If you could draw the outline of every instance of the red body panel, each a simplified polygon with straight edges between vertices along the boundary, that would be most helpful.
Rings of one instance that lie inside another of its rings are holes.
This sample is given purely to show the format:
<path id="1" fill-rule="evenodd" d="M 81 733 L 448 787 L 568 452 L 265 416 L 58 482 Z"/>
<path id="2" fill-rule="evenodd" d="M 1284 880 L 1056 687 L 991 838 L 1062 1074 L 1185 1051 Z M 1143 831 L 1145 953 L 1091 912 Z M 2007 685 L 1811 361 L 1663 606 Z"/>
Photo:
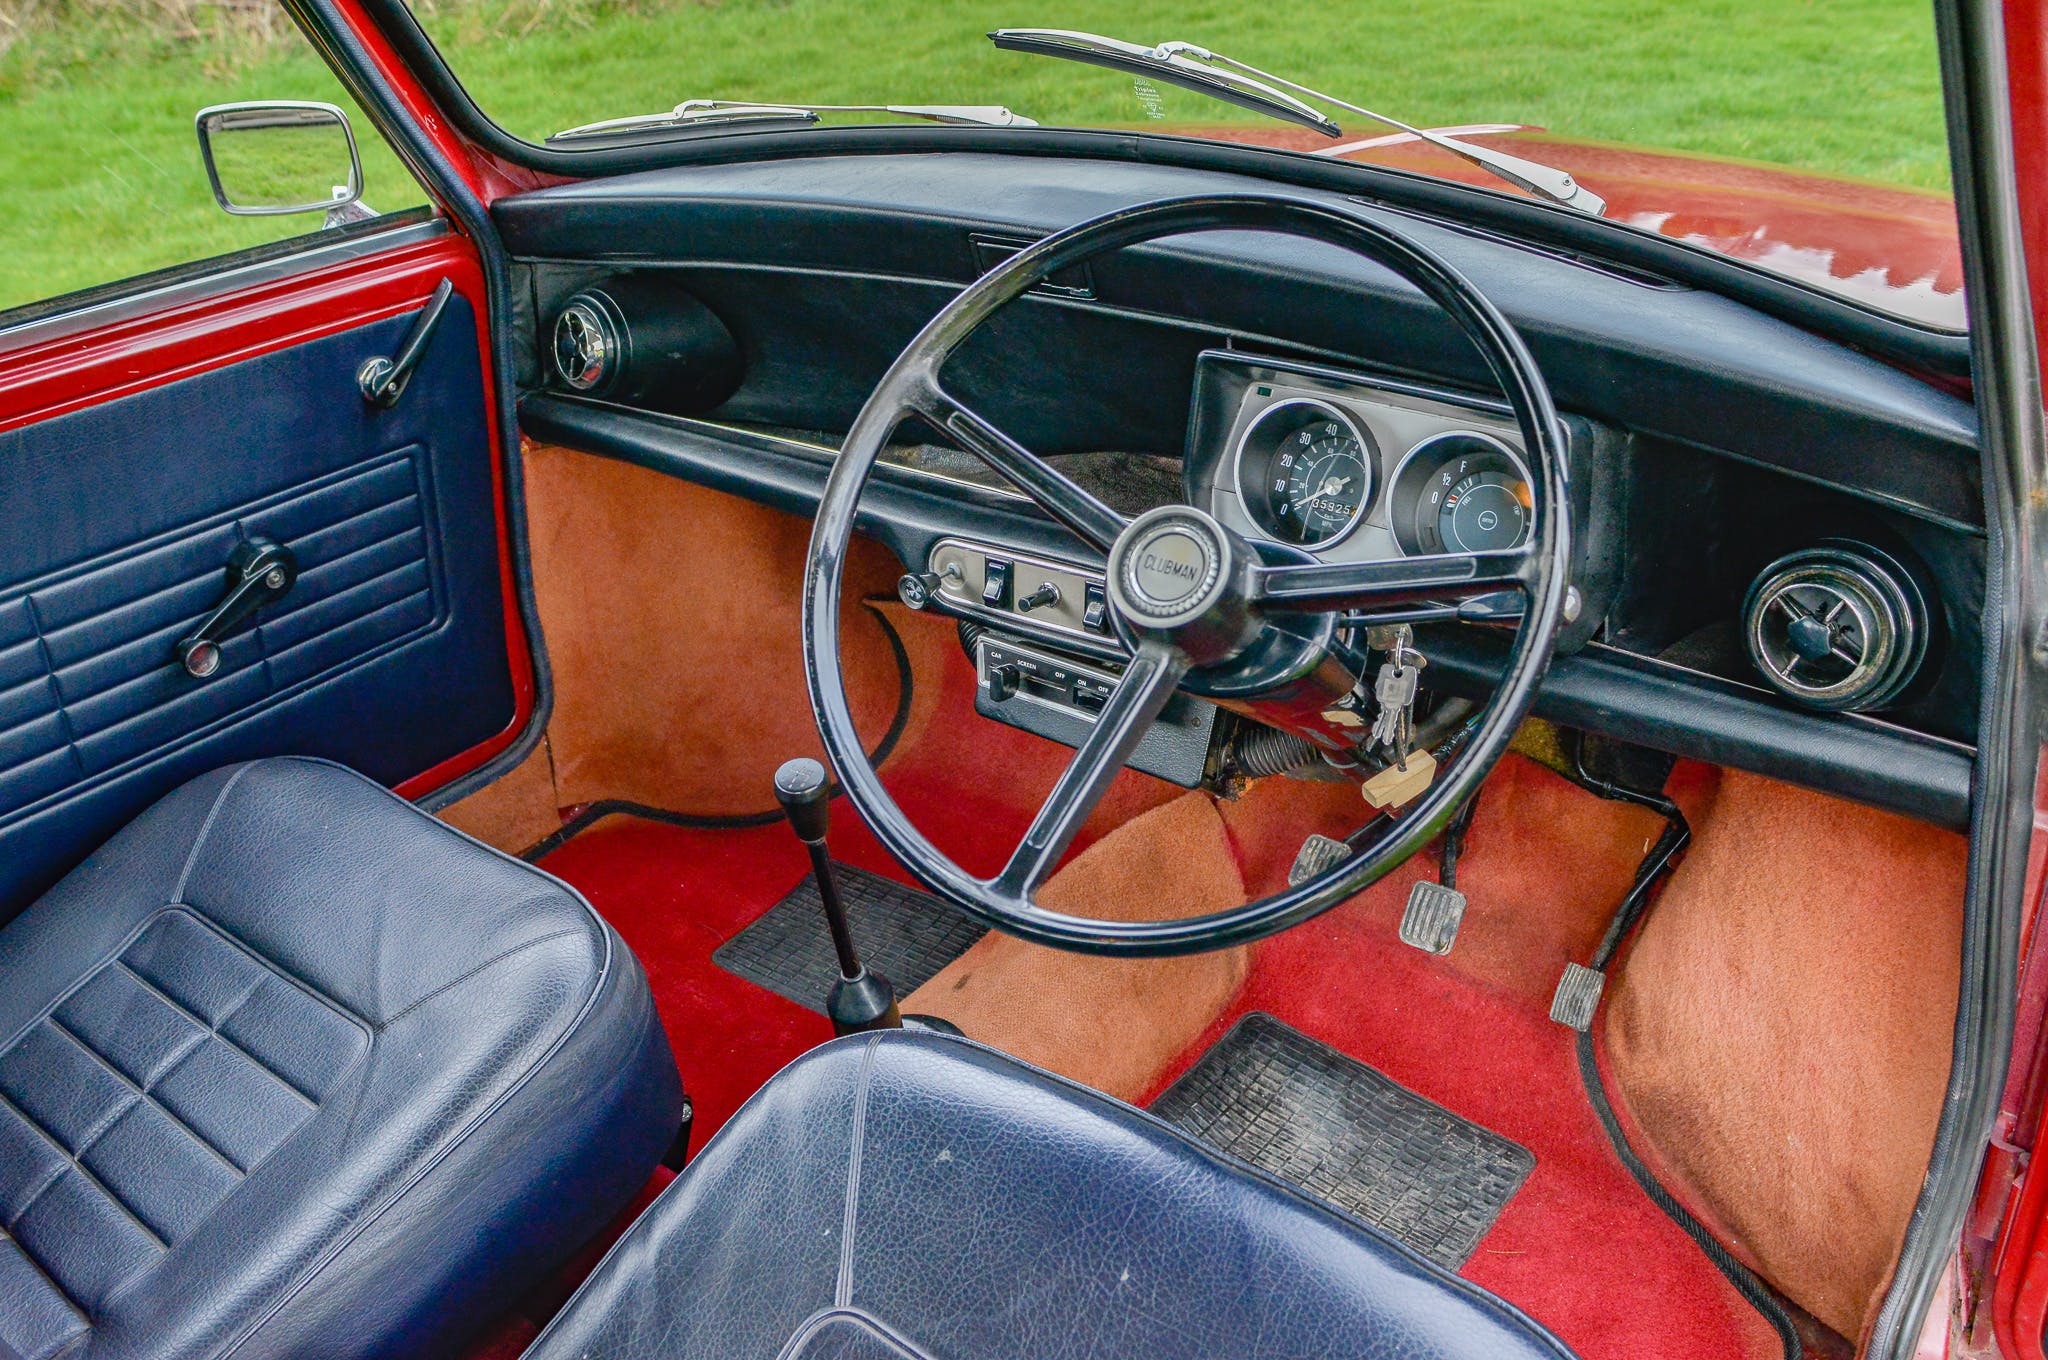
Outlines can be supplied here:
<path id="1" fill-rule="evenodd" d="M 1607 218 L 1698 245 L 1717 253 L 1757 264 L 1830 293 L 1928 325 L 1961 330 L 1965 324 L 1961 253 L 1953 201 L 1946 195 L 1793 171 L 1774 166 L 1556 138 L 1527 128 L 1454 131 L 1460 140 L 1509 152 L 1568 171 L 1607 200 Z M 1334 155 L 1514 193 L 1502 181 L 1459 158 L 1406 135 L 1336 143 L 1303 128 L 1218 126 L 1184 130 L 1193 135 Z"/>
<path id="2" fill-rule="evenodd" d="M 2017 190 L 2036 338 L 2048 335 L 2048 17 L 2036 0 L 2008 0 L 2004 9 Z M 1994 1157 L 1986 1197 L 2010 1184 L 2014 1166 L 2024 1166 L 2024 1175 L 2006 1213 L 2006 1232 L 1994 1260 L 1993 1317 L 1999 1348 L 2013 1360 L 2041 1360 L 2048 1308 L 2048 1176 L 2037 1160 L 2015 1150 Z M 2048 864 L 2048 760 L 2037 777 L 2035 829 L 2026 888 L 2029 914 L 2022 955 L 2022 988 L 2012 1067 L 2000 1124 L 2002 1139 L 2037 1151 L 2044 1087 L 2048 1087 L 2048 1056 L 2042 1052 L 2043 1012 L 2048 1010 L 2048 970 L 2031 954 L 2038 935 L 2044 864 Z"/>

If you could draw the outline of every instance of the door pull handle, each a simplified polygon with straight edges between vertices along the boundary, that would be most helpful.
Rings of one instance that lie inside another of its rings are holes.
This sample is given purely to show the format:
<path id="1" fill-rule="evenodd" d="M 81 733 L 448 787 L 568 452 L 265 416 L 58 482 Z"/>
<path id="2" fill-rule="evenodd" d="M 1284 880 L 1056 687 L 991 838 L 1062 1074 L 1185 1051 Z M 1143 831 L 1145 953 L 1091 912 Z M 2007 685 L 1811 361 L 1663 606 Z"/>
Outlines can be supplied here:
<path id="1" fill-rule="evenodd" d="M 254 537 L 236 546 L 227 563 L 228 590 L 222 599 L 192 632 L 176 643 L 177 656 L 189 676 L 202 680 L 218 672 L 222 662 L 221 639 L 261 607 L 285 596 L 299 577 L 295 555 L 285 546 L 264 537 Z"/>
<path id="2" fill-rule="evenodd" d="M 426 349 L 454 291 L 452 281 L 443 277 L 406 334 L 394 357 L 376 356 L 366 360 L 357 372 L 357 380 L 364 399 L 372 405 L 388 409 L 397 404 L 425 354 Z"/>

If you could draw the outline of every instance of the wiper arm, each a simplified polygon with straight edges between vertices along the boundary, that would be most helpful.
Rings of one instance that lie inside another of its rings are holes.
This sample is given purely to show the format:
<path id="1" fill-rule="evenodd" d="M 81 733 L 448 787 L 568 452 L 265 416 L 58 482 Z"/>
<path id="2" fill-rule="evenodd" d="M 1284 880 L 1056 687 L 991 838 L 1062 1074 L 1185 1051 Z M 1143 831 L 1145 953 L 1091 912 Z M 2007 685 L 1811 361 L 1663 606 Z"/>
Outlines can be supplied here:
<path id="1" fill-rule="evenodd" d="M 1086 33 L 1049 29 L 1001 29 L 987 35 L 998 48 L 1056 57 L 1097 65 L 1136 76 L 1156 76 L 1168 82 L 1253 111 L 1308 127 L 1334 139 L 1343 135 L 1340 125 L 1292 96 L 1250 77 L 1209 65 L 1191 55 L 1187 56 Z"/>
<path id="2" fill-rule="evenodd" d="M 1173 41 L 1151 48 L 1085 33 L 1046 29 L 1004 29 L 988 35 L 997 47 L 1081 61 L 1142 76 L 1154 76 L 1171 84 L 1314 129 L 1334 138 L 1343 134 L 1340 126 L 1286 91 L 1354 112 L 1434 145 L 1535 196 L 1596 216 L 1604 214 L 1606 201 L 1579 183 L 1570 172 L 1429 131 L 1188 43 Z"/>
<path id="3" fill-rule="evenodd" d="M 845 105 L 758 103 L 692 98 L 664 112 L 603 120 L 565 130 L 547 138 L 550 143 L 692 127 L 754 123 L 815 125 L 825 113 L 879 113 L 939 123 L 984 126 L 1038 127 L 1038 123 L 1001 106 L 953 105 Z"/>

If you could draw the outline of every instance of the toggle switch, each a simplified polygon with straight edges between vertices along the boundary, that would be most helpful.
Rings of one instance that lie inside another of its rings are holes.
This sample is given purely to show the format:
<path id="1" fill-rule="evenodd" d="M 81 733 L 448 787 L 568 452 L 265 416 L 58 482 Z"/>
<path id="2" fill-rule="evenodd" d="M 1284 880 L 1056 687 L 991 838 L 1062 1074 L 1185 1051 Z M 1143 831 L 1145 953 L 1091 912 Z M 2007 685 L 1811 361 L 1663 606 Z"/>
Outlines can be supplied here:
<path id="1" fill-rule="evenodd" d="M 1011 588 L 1011 562 L 990 557 L 986 562 L 982 599 L 985 606 L 999 609 L 1005 607 L 1009 601 Z"/>
<path id="2" fill-rule="evenodd" d="M 1082 622 L 1085 629 L 1098 633 L 1107 631 L 1105 587 L 1101 584 L 1089 582 L 1085 586 Z"/>

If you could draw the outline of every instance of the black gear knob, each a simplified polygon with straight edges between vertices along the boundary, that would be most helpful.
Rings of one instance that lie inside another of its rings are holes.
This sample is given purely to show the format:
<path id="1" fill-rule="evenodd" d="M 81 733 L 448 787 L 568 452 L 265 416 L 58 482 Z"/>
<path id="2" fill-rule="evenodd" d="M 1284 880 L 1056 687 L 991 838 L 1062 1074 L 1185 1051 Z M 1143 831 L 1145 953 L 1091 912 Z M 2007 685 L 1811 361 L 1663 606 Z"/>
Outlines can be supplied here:
<path id="1" fill-rule="evenodd" d="M 774 780 L 776 795 L 798 837 L 807 844 L 822 845 L 826 838 L 829 820 L 830 786 L 825 766 L 814 758 L 795 758 L 778 767 Z"/>

